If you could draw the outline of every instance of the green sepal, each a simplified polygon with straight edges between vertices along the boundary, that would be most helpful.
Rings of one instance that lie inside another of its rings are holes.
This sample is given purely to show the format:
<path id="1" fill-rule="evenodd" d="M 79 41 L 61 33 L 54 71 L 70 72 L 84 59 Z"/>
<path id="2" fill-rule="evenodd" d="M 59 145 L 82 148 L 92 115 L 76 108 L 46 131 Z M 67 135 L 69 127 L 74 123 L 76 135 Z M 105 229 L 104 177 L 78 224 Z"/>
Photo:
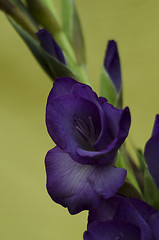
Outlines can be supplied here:
<path id="1" fill-rule="evenodd" d="M 8 17 L 8 19 L 9 21 L 25 42 L 37 60 L 43 68 L 48 74 L 51 78 L 53 80 L 54 80 L 59 77 L 70 77 L 75 78 L 74 74 L 63 64 L 55 58 L 50 55 L 45 51 L 41 48 L 40 43 L 29 34 L 17 24 L 11 20 L 12 19 Z"/>
<path id="2" fill-rule="evenodd" d="M 154 182 L 147 168 L 145 168 L 144 177 L 144 199 L 147 203 L 156 208 L 159 210 L 159 191 Z"/>
<path id="3" fill-rule="evenodd" d="M 116 164 L 116 167 L 123 168 L 127 170 L 127 177 L 126 177 L 131 184 L 135 187 L 137 191 L 141 194 L 141 191 L 135 176 L 133 172 L 133 170 L 130 162 L 128 158 L 127 154 L 120 150 L 118 152 Z"/>
<path id="4" fill-rule="evenodd" d="M 123 185 L 119 190 L 118 193 L 128 198 L 133 197 L 140 199 L 142 199 L 142 197 L 135 187 L 127 180 L 126 180 Z"/>
<path id="5" fill-rule="evenodd" d="M 108 101 L 108 102 L 114 106 L 116 106 L 117 99 L 118 97 L 114 86 L 109 76 L 104 67 L 103 65 L 100 78 L 100 96 L 105 97 Z"/>
<path id="6" fill-rule="evenodd" d="M 50 70 L 53 77 L 52 77 L 54 81 L 56 78 L 63 77 L 70 77 L 76 79 L 77 79 L 77 78 L 74 73 L 70 70 L 69 69 L 66 65 L 63 64 L 58 60 L 52 56 L 48 54 L 45 50 L 41 49 L 41 50 L 46 61 L 48 65 Z"/>
<path id="7" fill-rule="evenodd" d="M 77 59 L 77 63 L 80 65 L 81 65 L 86 62 L 84 61 L 86 60 L 85 53 L 84 40 L 83 36 L 80 22 L 79 18 L 75 4 L 74 0 L 61 0 L 62 8 L 63 27 L 65 33 L 72 45 Z"/>
<path id="8" fill-rule="evenodd" d="M 12 0 L 21 11 L 29 18 L 34 26 L 38 29 L 38 24 L 31 14 L 28 9 L 21 0 Z"/>
<path id="9" fill-rule="evenodd" d="M 146 165 L 145 164 L 145 159 L 143 154 L 141 150 L 139 149 L 135 149 L 137 156 L 137 157 L 139 161 L 138 161 L 140 166 L 140 170 L 143 174 L 144 173 Z"/>
<path id="10" fill-rule="evenodd" d="M 152 206 L 158 209 L 159 209 L 159 191 L 154 182 L 149 172 L 148 168 L 146 164 L 145 158 L 142 152 L 142 151 L 137 149 L 136 151 L 139 162 L 139 167 L 140 171 L 143 176 L 143 196 L 145 201 Z"/>

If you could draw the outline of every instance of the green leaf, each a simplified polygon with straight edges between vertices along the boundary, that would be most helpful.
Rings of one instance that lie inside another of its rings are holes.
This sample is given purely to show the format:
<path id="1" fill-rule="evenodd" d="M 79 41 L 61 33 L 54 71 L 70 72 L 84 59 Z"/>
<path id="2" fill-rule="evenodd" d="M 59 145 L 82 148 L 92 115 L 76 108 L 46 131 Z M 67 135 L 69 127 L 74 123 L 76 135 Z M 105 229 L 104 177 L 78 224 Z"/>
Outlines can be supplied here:
<path id="1" fill-rule="evenodd" d="M 62 11 L 63 25 L 64 31 L 66 35 L 70 41 L 73 46 L 77 60 L 77 63 L 80 65 L 84 63 L 85 63 L 85 52 L 84 41 L 81 27 L 80 22 L 74 0 L 62 0 Z"/>
<path id="2" fill-rule="evenodd" d="M 103 65 L 100 79 L 100 96 L 105 97 L 108 101 L 108 102 L 114 106 L 116 106 L 116 102 L 118 97 L 114 86 L 110 78 L 109 77 L 109 76 L 104 67 Z"/>
<path id="3" fill-rule="evenodd" d="M 159 191 L 156 186 L 148 170 L 149 169 L 145 169 L 144 180 L 144 199 L 146 202 L 159 210 Z"/>

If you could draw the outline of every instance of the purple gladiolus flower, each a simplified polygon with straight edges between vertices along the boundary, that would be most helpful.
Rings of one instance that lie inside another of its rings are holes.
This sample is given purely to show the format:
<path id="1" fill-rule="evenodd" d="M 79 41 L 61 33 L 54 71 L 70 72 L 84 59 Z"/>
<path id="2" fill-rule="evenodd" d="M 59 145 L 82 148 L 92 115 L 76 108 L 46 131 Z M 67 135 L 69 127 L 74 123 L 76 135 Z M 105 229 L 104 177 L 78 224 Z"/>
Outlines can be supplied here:
<path id="1" fill-rule="evenodd" d="M 61 49 L 54 39 L 52 37 L 50 33 L 45 29 L 38 30 L 40 31 L 36 33 L 36 34 L 40 42 L 43 49 L 49 54 L 54 57 L 61 62 L 61 63 L 66 64 L 65 58 Z"/>
<path id="2" fill-rule="evenodd" d="M 147 141 L 145 148 L 145 153 L 144 153 L 147 165 L 150 173 L 155 182 L 157 187 L 159 188 L 159 115 L 156 115 L 156 117 L 153 129 L 151 138 Z"/>
<path id="3" fill-rule="evenodd" d="M 106 240 L 104 239 L 111 240 L 159 240 L 159 212 L 146 203 L 140 200 L 134 198 L 126 199 L 119 196 L 115 196 L 109 199 L 104 200 L 100 207 L 96 210 L 90 211 L 87 231 L 84 234 L 84 240 Z"/>
<path id="4" fill-rule="evenodd" d="M 86 209 L 97 208 L 101 202 L 101 197 L 108 198 L 115 194 L 123 184 L 126 176 L 126 170 L 121 168 L 114 167 L 114 163 L 117 152 L 127 136 L 129 131 L 130 123 L 130 113 L 128 107 L 123 110 L 118 109 L 109 104 L 105 98 L 97 97 L 96 93 L 88 86 L 78 82 L 70 78 L 60 78 L 55 81 L 52 89 L 49 95 L 46 110 L 46 122 L 48 131 L 51 137 L 57 146 L 48 152 L 46 156 L 47 188 L 49 194 L 54 201 L 68 208 L 70 213 L 74 214 Z"/>

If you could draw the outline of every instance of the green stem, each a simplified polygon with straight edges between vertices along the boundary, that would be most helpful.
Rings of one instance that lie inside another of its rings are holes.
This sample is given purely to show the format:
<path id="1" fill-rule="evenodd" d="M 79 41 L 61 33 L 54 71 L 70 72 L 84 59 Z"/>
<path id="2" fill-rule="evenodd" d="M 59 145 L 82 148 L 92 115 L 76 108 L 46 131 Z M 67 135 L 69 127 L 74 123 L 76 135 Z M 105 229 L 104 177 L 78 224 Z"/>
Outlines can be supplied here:
<path id="1" fill-rule="evenodd" d="M 60 24 L 60 19 L 55 7 L 52 0 L 43 0 L 43 1 L 52 13 L 56 19 L 59 24 Z"/>
<path id="2" fill-rule="evenodd" d="M 127 171 L 127 178 L 130 182 L 137 190 L 141 195 L 141 190 L 139 185 L 137 181 L 132 168 L 128 157 L 126 151 L 125 147 L 123 147 L 119 150 L 118 155 L 118 159 L 116 165 L 118 167 L 125 168 Z"/>

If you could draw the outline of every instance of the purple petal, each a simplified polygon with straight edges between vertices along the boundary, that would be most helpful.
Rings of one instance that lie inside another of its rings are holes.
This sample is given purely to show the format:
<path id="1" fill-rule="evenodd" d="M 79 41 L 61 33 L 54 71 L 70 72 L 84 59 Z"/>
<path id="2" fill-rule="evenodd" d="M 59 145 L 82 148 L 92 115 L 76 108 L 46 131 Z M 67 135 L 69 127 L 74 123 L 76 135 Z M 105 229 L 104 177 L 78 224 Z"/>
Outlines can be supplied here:
<path id="1" fill-rule="evenodd" d="M 96 94 L 91 88 L 91 87 L 85 84 L 80 83 L 75 80 L 71 78 L 67 78 L 65 77 L 63 78 L 57 78 L 53 84 L 53 87 L 50 93 L 49 98 L 50 98 L 49 101 L 52 101 L 54 97 L 59 96 L 70 94 L 72 94 L 88 100 L 92 102 L 93 102 L 99 106 L 98 102 L 98 98 Z"/>
<path id="2" fill-rule="evenodd" d="M 91 165 L 84 165 L 79 163 L 75 161 L 66 153 L 58 147 L 56 147 L 49 151 L 46 156 L 47 187 L 49 194 L 54 201 L 68 208 L 71 214 L 74 214 L 86 209 L 97 208 L 101 203 L 101 196 L 110 197 L 116 193 L 123 183 L 125 178 L 125 170 L 111 167 L 103 167 Z"/>
<path id="3" fill-rule="evenodd" d="M 114 85 L 117 92 L 118 94 L 120 91 L 122 82 L 121 80 L 121 76 L 120 61 L 118 52 L 117 45 L 115 41 L 112 40 L 108 42 L 106 54 L 104 62 L 104 66 L 110 77 Z"/>
<path id="4" fill-rule="evenodd" d="M 128 134 L 130 126 L 131 120 L 130 113 L 128 107 L 123 110 L 119 110 L 113 107 L 109 104 L 105 103 L 103 107 L 105 114 L 106 117 L 101 119 L 102 121 L 102 125 L 101 123 L 102 129 L 100 135 L 97 141 L 93 147 L 97 150 L 95 151 L 89 151 L 89 152 L 84 149 L 77 149 L 78 154 L 82 157 L 87 157 L 94 158 L 98 156 L 100 156 L 100 160 L 98 157 L 98 164 L 108 164 L 112 162 L 117 152 L 117 151 L 124 141 Z M 107 131 L 105 130 L 108 125 L 111 128 Z M 104 145 L 106 141 L 107 145 Z M 111 136 L 111 132 L 113 132 L 112 134 Z M 107 126 L 104 125 L 107 124 Z M 110 140 L 113 139 L 113 141 Z"/>
<path id="5" fill-rule="evenodd" d="M 119 131 L 123 132 L 123 134 L 127 136 L 130 127 L 131 119 L 129 108 L 127 106 L 125 109 L 121 110 L 114 107 L 110 104 L 106 102 L 104 102 L 101 106 L 105 114 L 105 115 L 109 122 L 108 123 L 110 127 L 113 137 L 114 138 L 118 136 Z M 100 140 L 101 139 L 97 140 L 100 141 Z M 101 137 L 102 139 L 102 134 Z"/>
<path id="6" fill-rule="evenodd" d="M 63 77 L 65 78 L 58 78 L 54 81 L 53 86 L 53 87 L 50 92 L 48 99 L 47 104 L 51 104 L 51 103 L 55 97 L 65 95 L 71 94 L 72 90 L 72 87 L 76 84 L 78 83 L 74 80 L 75 79 L 69 78 Z"/>
<path id="7" fill-rule="evenodd" d="M 87 232 L 84 233 L 84 240 L 140 240 L 140 231 L 138 227 L 132 224 L 128 223 L 120 223 L 117 221 L 107 221 L 105 222 L 93 222 L 92 224 L 88 225 L 88 229 Z"/>
<path id="8" fill-rule="evenodd" d="M 40 31 L 36 33 L 36 34 L 40 42 L 42 47 L 46 52 L 54 57 L 60 61 L 61 63 L 66 64 L 66 63 L 63 53 L 61 49 L 54 39 L 52 37 L 50 33 L 45 29 L 38 30 Z"/>
<path id="9" fill-rule="evenodd" d="M 130 202 L 140 214 L 146 222 L 148 222 L 150 218 L 153 214 L 157 212 L 157 210 L 152 207 L 145 202 L 135 198 L 130 198 L 129 200 Z"/>
<path id="10" fill-rule="evenodd" d="M 89 178 L 90 183 L 95 192 L 102 196 L 102 197 L 106 199 L 114 195 L 124 183 L 126 176 L 127 172 L 125 169 L 121 168 L 117 168 L 109 166 L 94 166 L 94 174 L 92 174 Z"/>
<path id="11" fill-rule="evenodd" d="M 152 234 L 149 226 L 139 213 L 132 204 L 130 204 L 126 199 L 122 201 L 121 201 L 118 207 L 115 215 L 114 220 L 118 221 L 120 218 L 120 222 L 129 223 L 130 223 L 134 224 L 140 228 L 141 234 L 141 239 L 148 240 L 153 240 Z"/>
<path id="12" fill-rule="evenodd" d="M 144 154 L 149 171 L 157 186 L 159 189 L 159 115 L 156 115 L 155 121 L 152 133 L 152 137 L 148 140 L 145 146 L 145 150 Z"/>
<path id="13" fill-rule="evenodd" d="M 126 109 L 120 110 L 105 102 L 105 103 L 102 104 L 102 106 L 105 116 L 101 119 L 104 121 L 105 118 L 107 120 L 107 124 L 109 127 L 109 135 L 111 135 L 114 140 L 113 144 L 111 141 L 111 146 L 107 145 L 109 149 L 109 151 L 116 146 L 118 149 L 124 141 L 127 136 L 128 135 L 131 122 L 131 118 L 129 109 L 128 107 L 124 108 Z M 105 122 L 101 123 L 103 128 L 100 135 L 97 141 L 94 146 L 96 150 L 100 150 L 102 145 L 102 149 L 104 149 L 104 145 L 107 137 L 107 132 L 105 129 Z"/>
<path id="14" fill-rule="evenodd" d="M 145 156 L 146 162 L 148 166 L 149 171 L 157 186 L 159 189 L 159 135 L 153 135 L 146 144 L 145 146 L 145 150 L 144 154 Z"/>
<path id="15" fill-rule="evenodd" d="M 133 198 L 126 199 L 126 198 L 119 195 L 116 195 L 106 200 L 102 200 L 102 202 L 98 208 L 94 210 L 89 210 L 88 226 L 92 224 L 94 222 L 106 222 L 110 221 L 110 223 L 114 221 L 118 224 L 132 224 L 139 228 L 140 230 L 141 235 L 140 239 L 145 240 L 158 240 L 157 236 L 159 236 L 158 228 L 159 224 L 159 215 L 158 211 L 143 201 Z M 153 236 L 154 236 L 156 237 L 154 239 Z"/>
<path id="16" fill-rule="evenodd" d="M 154 238 L 154 240 L 159 240 L 159 213 L 154 213 L 156 214 L 153 214 L 149 222 L 149 224 L 151 228 Z"/>
<path id="17" fill-rule="evenodd" d="M 98 97 L 98 101 L 101 106 L 103 105 L 101 104 L 108 102 L 108 100 L 104 97 Z"/>
<path id="18" fill-rule="evenodd" d="M 64 95 L 53 98 L 51 102 L 50 97 L 47 104 L 46 115 L 46 122 L 49 134 L 58 146 L 71 155 L 72 158 L 82 163 L 87 164 L 85 163 L 96 164 L 89 158 L 85 158 L 80 156 L 77 152 L 77 148 L 82 148 L 91 151 L 92 147 L 91 140 L 93 139 L 88 140 L 85 135 L 80 132 L 75 125 L 77 121 L 79 121 L 89 127 L 90 123 L 90 117 L 94 128 L 94 140 L 95 142 L 100 132 L 101 126 L 101 122 L 97 106 L 93 103 L 83 98 L 77 96 L 71 95 Z"/>
<path id="19" fill-rule="evenodd" d="M 89 224 L 95 221 L 102 222 L 109 220 L 113 220 L 116 211 L 118 206 L 119 206 L 121 200 L 122 202 L 123 198 L 123 197 L 120 196 L 116 194 L 116 195 L 110 198 L 102 200 L 101 206 L 96 209 L 93 209 L 93 211 L 89 211 L 88 224 Z"/>
<path id="20" fill-rule="evenodd" d="M 155 121 L 152 133 L 152 136 L 159 135 L 159 115 L 156 115 Z"/>
<path id="21" fill-rule="evenodd" d="M 98 105 L 96 106 L 99 106 L 97 94 L 93 91 L 91 87 L 85 84 L 79 83 L 77 83 L 77 84 L 73 86 L 72 93 L 72 94 L 76 96 L 80 96 L 80 97 L 88 100 L 96 104 Z"/>

